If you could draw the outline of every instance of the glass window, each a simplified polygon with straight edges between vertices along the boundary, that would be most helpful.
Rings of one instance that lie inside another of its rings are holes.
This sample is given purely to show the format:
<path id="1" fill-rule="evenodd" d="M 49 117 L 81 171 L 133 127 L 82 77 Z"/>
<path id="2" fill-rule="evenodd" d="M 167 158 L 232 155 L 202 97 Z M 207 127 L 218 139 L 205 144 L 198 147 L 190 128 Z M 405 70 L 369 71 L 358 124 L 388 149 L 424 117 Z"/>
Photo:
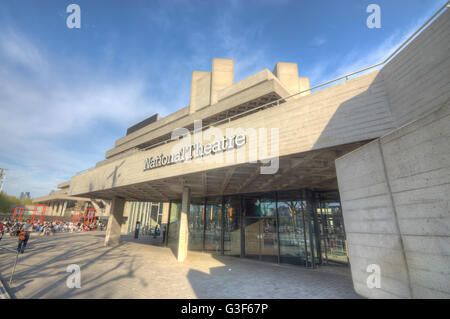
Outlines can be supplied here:
<path id="1" fill-rule="evenodd" d="M 308 265 L 308 245 L 309 241 L 307 227 L 307 217 L 304 213 L 306 202 L 302 200 L 302 195 L 300 191 L 293 191 L 289 192 L 279 192 L 278 195 L 279 231 L 280 243 L 280 261 L 283 262 L 297 264 Z"/>
<path id="2" fill-rule="evenodd" d="M 258 195 L 252 196 L 245 196 L 244 205 L 244 217 L 276 217 L 276 207 L 275 198 L 271 196 L 273 194 L 263 194 L 259 196 Z"/>
<path id="3" fill-rule="evenodd" d="M 276 198 L 274 193 L 264 193 L 262 194 L 255 194 L 245 195 L 243 198 L 243 224 L 245 228 L 245 247 L 244 254 L 246 257 L 255 258 L 262 260 L 276 262 L 278 261 L 277 217 L 276 210 Z"/>
<path id="4" fill-rule="evenodd" d="M 158 204 L 152 204 L 151 208 L 150 223 L 150 228 L 154 228 L 158 223 L 158 212 L 159 208 Z"/>
<path id="5" fill-rule="evenodd" d="M 189 229 L 188 244 L 188 250 L 203 251 L 204 222 L 205 218 L 205 211 L 204 200 L 198 199 L 200 200 L 193 200 L 191 201 L 189 213 L 188 225 Z"/>
<path id="6" fill-rule="evenodd" d="M 179 227 L 179 222 L 181 207 L 181 203 L 179 202 L 171 202 L 170 205 L 170 214 L 168 224 L 168 247 L 176 254 L 178 249 Z"/>
<path id="7" fill-rule="evenodd" d="M 225 196 L 224 209 L 225 216 L 224 231 L 224 255 L 240 256 L 241 252 L 241 238 L 240 215 L 240 200 L 239 196 Z"/>
<path id="8" fill-rule="evenodd" d="M 221 253 L 222 221 L 222 200 L 221 196 L 216 198 L 208 198 L 207 201 L 205 213 L 205 250 L 209 252 Z"/>
<path id="9" fill-rule="evenodd" d="M 336 192 L 323 192 L 318 194 L 318 200 L 316 206 L 318 221 L 320 225 L 322 252 L 322 258 L 327 262 L 348 263 L 347 247 L 341 206 L 339 199 L 339 194 Z"/>

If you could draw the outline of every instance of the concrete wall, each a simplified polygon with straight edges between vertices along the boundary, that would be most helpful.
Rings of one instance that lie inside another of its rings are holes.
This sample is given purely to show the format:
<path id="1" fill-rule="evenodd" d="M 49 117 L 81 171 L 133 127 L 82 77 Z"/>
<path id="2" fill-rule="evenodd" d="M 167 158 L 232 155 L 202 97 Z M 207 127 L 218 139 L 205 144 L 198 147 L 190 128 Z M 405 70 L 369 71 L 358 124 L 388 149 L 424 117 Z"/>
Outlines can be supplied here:
<path id="1" fill-rule="evenodd" d="M 391 111 L 397 122 L 398 127 L 418 118 L 428 112 L 438 108 L 450 98 L 450 10 L 446 10 L 428 27 L 408 45 L 380 71 L 380 75 L 384 82 L 389 101 Z"/>
<path id="2" fill-rule="evenodd" d="M 450 103 L 448 102 L 441 108 L 370 143 L 336 160 L 336 168 L 349 249 L 349 256 L 355 290 L 362 295 L 373 298 L 450 298 L 450 137 Z M 378 264 L 381 268 L 381 288 L 367 288 L 366 281 L 369 273 L 365 270 L 369 264 Z"/>

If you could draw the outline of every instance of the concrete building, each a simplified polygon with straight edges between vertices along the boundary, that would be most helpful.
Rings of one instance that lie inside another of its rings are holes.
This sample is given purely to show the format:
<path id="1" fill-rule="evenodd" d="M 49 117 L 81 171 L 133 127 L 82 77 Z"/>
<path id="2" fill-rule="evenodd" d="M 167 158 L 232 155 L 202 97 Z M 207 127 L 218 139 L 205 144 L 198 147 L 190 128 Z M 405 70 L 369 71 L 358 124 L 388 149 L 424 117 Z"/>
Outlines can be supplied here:
<path id="1" fill-rule="evenodd" d="M 85 197 L 73 196 L 68 195 L 69 187 L 69 182 L 65 182 L 58 185 L 58 191 L 53 192 L 46 196 L 32 199 L 33 204 L 45 205 L 45 216 L 64 217 L 69 219 L 80 213 L 85 214 L 88 209 L 95 209 L 97 217 L 105 217 L 109 216 L 110 205 L 109 201 L 93 199 Z M 44 209 L 39 208 L 39 213 Z M 33 212 L 34 210 L 34 205 L 33 206 Z"/>
<path id="2" fill-rule="evenodd" d="M 213 59 L 211 71 L 192 71 L 190 104 L 165 118 L 154 116 L 120 138 L 96 167 L 72 177 L 67 195 L 111 201 L 111 211 L 105 245 L 118 245 L 121 231 L 130 232 L 143 215 L 131 217 L 139 202 L 163 203 L 160 220 L 166 231 L 166 244 L 182 263 L 190 250 L 313 267 L 329 263 L 351 266 L 355 290 L 365 297 L 395 298 L 450 297 L 450 112 L 449 108 L 450 86 L 450 22 L 448 9 L 443 8 L 432 22 L 381 68 L 320 90 L 309 90 L 309 80 L 299 73 L 297 63 L 278 62 L 272 72 L 266 69 L 234 83 L 234 61 L 229 59 Z M 380 285 L 371 289 L 367 283 L 374 265 L 379 267 Z"/>
<path id="3" fill-rule="evenodd" d="M 20 200 L 31 199 L 30 192 L 21 192 L 20 196 Z"/>

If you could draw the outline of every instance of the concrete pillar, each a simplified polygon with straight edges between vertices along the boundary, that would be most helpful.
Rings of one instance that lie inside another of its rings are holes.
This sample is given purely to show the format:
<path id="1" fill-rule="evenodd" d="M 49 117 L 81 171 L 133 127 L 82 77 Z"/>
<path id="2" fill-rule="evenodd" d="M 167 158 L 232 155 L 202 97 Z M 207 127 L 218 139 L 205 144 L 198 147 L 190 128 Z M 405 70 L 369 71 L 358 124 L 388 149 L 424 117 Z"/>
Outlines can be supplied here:
<path id="1" fill-rule="evenodd" d="M 298 67 L 297 63 L 278 62 L 275 67 L 273 72 L 290 93 L 293 94 L 299 92 L 299 80 Z"/>
<path id="2" fill-rule="evenodd" d="M 67 208 L 68 201 L 65 201 L 63 207 L 62 212 L 60 216 L 64 216 L 66 208 Z"/>
<path id="3" fill-rule="evenodd" d="M 184 186 L 182 197 L 182 202 L 180 216 L 179 236 L 178 253 L 177 259 L 180 263 L 184 261 L 187 255 L 188 243 L 188 223 L 190 204 L 190 188 Z"/>
<path id="4" fill-rule="evenodd" d="M 52 205 L 51 201 L 49 201 L 47 207 L 46 214 L 51 215 L 52 215 Z"/>
<path id="5" fill-rule="evenodd" d="M 58 202 L 58 210 L 56 216 L 60 216 L 61 215 L 62 207 L 63 206 L 61 202 Z"/>
<path id="6" fill-rule="evenodd" d="M 299 77 L 298 67 L 297 63 L 278 62 L 274 68 L 273 73 L 281 82 L 291 94 L 293 94 L 309 89 L 310 85 L 309 78 L 305 77 Z M 295 96 L 295 98 L 309 94 L 310 94 L 310 90 L 299 95 Z"/>
<path id="7" fill-rule="evenodd" d="M 105 203 L 105 208 L 103 217 L 104 216 L 108 216 L 110 215 L 111 203 L 108 201 L 103 202 Z"/>
<path id="8" fill-rule="evenodd" d="M 127 234 L 127 230 L 129 225 L 130 218 L 129 220 L 129 215 L 131 203 L 128 201 L 127 201 L 124 206 L 124 212 L 122 216 L 121 234 Z"/>
<path id="9" fill-rule="evenodd" d="M 199 71 L 192 71 L 191 88 L 190 102 L 189 111 L 189 115 L 195 112 L 202 107 L 210 105 L 211 101 L 210 99 L 211 95 L 211 72 Z"/>
<path id="10" fill-rule="evenodd" d="M 309 78 L 305 77 L 299 77 L 299 90 L 300 92 L 311 89 L 310 88 L 310 83 Z M 310 94 L 311 92 L 312 91 L 307 91 L 302 93 L 301 92 L 300 96 L 304 96 Z"/>
<path id="11" fill-rule="evenodd" d="M 111 204 L 111 210 L 110 216 L 108 220 L 108 224 L 106 232 L 105 242 L 105 246 L 114 246 L 119 245 L 120 241 L 121 227 L 122 222 L 125 203 L 125 199 L 117 197 L 114 197 Z"/>
<path id="12" fill-rule="evenodd" d="M 218 102 L 217 95 L 219 91 L 232 85 L 234 80 L 234 63 L 232 59 L 228 59 L 214 58 L 212 65 L 211 90 L 211 100 L 210 105 L 214 104 Z"/>

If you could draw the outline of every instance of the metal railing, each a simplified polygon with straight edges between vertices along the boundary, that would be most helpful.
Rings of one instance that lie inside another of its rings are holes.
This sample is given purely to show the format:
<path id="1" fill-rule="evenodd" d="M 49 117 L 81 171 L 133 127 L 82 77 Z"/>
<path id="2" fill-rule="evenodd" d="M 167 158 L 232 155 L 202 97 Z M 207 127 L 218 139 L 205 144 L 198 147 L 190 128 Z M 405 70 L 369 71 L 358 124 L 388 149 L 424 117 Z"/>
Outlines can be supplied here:
<path id="1" fill-rule="evenodd" d="M 365 68 L 344 75 L 317 85 L 310 88 L 278 99 L 273 101 L 240 113 L 212 123 L 195 130 L 195 129 L 179 137 L 182 137 L 199 132 L 208 128 L 225 122 L 229 122 L 234 119 L 241 117 L 246 114 L 251 113 L 263 108 L 274 106 L 278 106 L 285 101 L 285 100 L 330 84 L 344 79 L 348 80 L 348 78 L 354 75 L 359 74 L 368 70 L 376 68 L 385 64 L 391 60 L 395 56 L 413 39 L 435 18 L 446 9 L 450 7 L 450 1 L 446 1 L 448 2 L 443 6 L 424 23 L 395 50 L 383 61 Z M 170 142 L 176 140 L 171 138 L 151 145 L 141 149 L 138 151 L 144 151 Z M 78 174 L 91 170 L 96 167 L 91 168 L 77 173 Z"/>

